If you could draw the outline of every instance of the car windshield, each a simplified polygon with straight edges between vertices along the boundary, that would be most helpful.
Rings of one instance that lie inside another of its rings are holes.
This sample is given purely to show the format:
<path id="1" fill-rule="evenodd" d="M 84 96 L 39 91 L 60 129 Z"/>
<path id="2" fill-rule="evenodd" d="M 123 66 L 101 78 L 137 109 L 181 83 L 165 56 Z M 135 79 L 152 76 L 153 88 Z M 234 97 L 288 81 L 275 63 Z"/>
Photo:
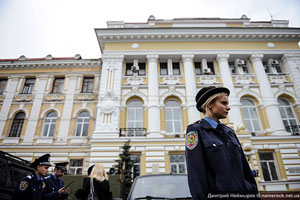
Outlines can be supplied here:
<path id="1" fill-rule="evenodd" d="M 129 199 L 132 200 L 139 198 L 150 196 L 152 197 L 169 198 L 173 199 L 174 198 L 182 198 L 191 197 L 191 195 L 189 189 L 186 175 L 163 175 L 161 176 L 150 176 L 140 177 L 136 179 L 132 189 L 131 194 Z"/>

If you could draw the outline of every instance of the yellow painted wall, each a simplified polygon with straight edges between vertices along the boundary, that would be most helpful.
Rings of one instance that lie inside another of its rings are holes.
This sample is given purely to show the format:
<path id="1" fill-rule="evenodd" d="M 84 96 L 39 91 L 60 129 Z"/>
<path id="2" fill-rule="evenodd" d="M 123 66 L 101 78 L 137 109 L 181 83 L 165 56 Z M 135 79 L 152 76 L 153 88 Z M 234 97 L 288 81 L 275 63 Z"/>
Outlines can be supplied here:
<path id="1" fill-rule="evenodd" d="M 255 49 L 266 50 L 286 49 L 293 50 L 291 49 L 299 50 L 298 42 L 273 42 L 275 46 L 273 49 L 269 49 L 267 46 L 267 42 L 251 42 L 253 41 L 245 42 L 240 41 L 238 42 L 226 42 L 222 41 L 214 42 L 204 42 L 206 41 L 198 42 L 194 41 L 188 42 L 182 42 L 176 41 L 178 42 L 139 42 L 139 49 L 134 51 L 157 50 L 155 51 L 164 50 L 175 50 L 173 49 L 180 50 L 237 50 L 235 49 L 244 50 L 250 50 Z M 105 43 L 105 51 L 118 51 L 116 50 L 128 51 L 128 50 L 132 51 L 132 42 L 122 42 L 118 43 Z"/>
<path id="2" fill-rule="evenodd" d="M 48 73 L 46 74 L 53 73 L 64 73 L 81 72 L 95 72 L 99 73 L 100 67 L 72 67 L 68 68 L 52 68 L 34 69 L 26 69 L 26 74 L 33 74 Z M 24 69 L 1 69 L 1 74 L 22 74 L 24 73 Z"/>

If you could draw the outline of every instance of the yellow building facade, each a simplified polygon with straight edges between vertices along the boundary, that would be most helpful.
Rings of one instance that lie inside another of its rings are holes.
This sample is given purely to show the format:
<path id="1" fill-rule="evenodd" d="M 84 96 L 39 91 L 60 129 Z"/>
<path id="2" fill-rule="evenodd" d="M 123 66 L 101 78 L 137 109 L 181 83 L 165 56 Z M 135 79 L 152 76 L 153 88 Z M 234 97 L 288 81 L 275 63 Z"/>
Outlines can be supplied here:
<path id="1" fill-rule="evenodd" d="M 238 19 L 224 19 L 184 18 L 168 20 L 157 20 L 151 15 L 146 23 L 127 23 L 120 21 L 107 22 L 108 27 L 95 30 L 102 54 L 101 59 L 82 59 L 78 54 L 73 58 L 54 58 L 50 55 L 42 59 L 28 59 L 22 56 L 18 59 L 0 60 L 0 103 L 1 114 L 0 119 L 1 149 L 30 161 L 46 152 L 51 154 L 51 162 L 70 161 L 70 173 L 77 174 L 84 173 L 91 164 L 101 161 L 108 170 L 115 164 L 124 143 L 130 139 L 132 157 L 135 161 L 134 174 L 139 175 L 158 173 L 186 173 L 185 160 L 185 131 L 187 126 L 203 117 L 195 108 L 195 95 L 201 88 L 212 85 L 228 87 L 231 92 L 229 100 L 231 108 L 230 115 L 222 121 L 235 130 L 251 166 L 255 172 L 260 191 L 296 191 L 300 189 L 300 133 L 299 129 L 300 111 L 300 51 L 298 43 L 300 39 L 300 28 L 288 28 L 288 22 L 283 20 L 273 20 L 269 22 L 253 22 L 245 16 Z"/>

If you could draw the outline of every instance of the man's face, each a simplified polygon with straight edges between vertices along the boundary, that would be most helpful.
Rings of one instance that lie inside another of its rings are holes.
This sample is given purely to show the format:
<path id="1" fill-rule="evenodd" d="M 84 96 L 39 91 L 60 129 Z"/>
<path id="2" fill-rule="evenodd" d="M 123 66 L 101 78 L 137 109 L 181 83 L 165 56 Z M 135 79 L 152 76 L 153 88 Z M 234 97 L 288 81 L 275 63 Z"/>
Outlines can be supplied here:
<path id="1" fill-rule="evenodd" d="M 65 175 L 65 171 L 60 169 L 57 169 L 56 167 L 55 172 L 55 176 L 57 177 L 61 177 Z"/>
<path id="2" fill-rule="evenodd" d="M 37 172 L 40 177 L 45 177 L 47 174 L 49 167 L 49 166 L 42 165 L 38 165 L 37 168 Z"/>

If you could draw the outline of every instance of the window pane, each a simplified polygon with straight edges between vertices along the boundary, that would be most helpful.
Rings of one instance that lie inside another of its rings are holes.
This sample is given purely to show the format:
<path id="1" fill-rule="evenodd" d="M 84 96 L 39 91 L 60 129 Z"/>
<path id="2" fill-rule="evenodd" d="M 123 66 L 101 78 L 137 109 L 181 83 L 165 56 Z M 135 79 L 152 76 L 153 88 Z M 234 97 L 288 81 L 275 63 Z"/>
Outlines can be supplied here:
<path id="1" fill-rule="evenodd" d="M 173 109 L 173 118 L 177 120 L 181 120 L 181 110 L 179 109 L 175 109 L 177 108 Z"/>
<path id="2" fill-rule="evenodd" d="M 181 122 L 179 121 L 176 122 L 176 120 L 174 124 L 175 126 L 175 132 L 178 133 L 182 131 L 181 128 Z"/>
<path id="3" fill-rule="evenodd" d="M 294 118 L 294 115 L 292 111 L 291 107 L 286 107 L 288 117 L 290 118 Z"/>
<path id="4" fill-rule="evenodd" d="M 185 173 L 185 165 L 183 164 L 179 164 L 179 173 Z"/>
<path id="5" fill-rule="evenodd" d="M 49 136 L 54 136 L 55 124 L 51 124 Z"/>
<path id="6" fill-rule="evenodd" d="M 166 121 L 166 132 L 169 133 L 173 132 L 172 123 L 171 121 Z"/>
<path id="7" fill-rule="evenodd" d="M 266 162 L 262 162 L 261 165 L 263 173 L 264 179 L 266 181 L 271 181 L 271 178 L 269 172 L 268 166 Z"/>
<path id="8" fill-rule="evenodd" d="M 80 136 L 81 134 L 81 129 L 82 125 L 80 124 L 77 125 L 76 136 Z"/>
<path id="9" fill-rule="evenodd" d="M 259 153 L 259 156 L 260 160 L 274 160 L 273 155 L 274 154 L 269 152 L 267 153 Z"/>
<path id="10" fill-rule="evenodd" d="M 127 119 L 130 120 L 134 120 L 134 110 L 132 109 L 128 109 L 127 112 Z"/>
<path id="11" fill-rule="evenodd" d="M 253 121 L 254 130 L 256 131 L 260 131 L 261 130 L 260 125 L 258 120 L 253 120 L 252 123 Z"/>
<path id="12" fill-rule="evenodd" d="M 168 120 L 172 120 L 172 109 L 170 109 L 166 108 L 165 111 L 165 119 Z"/>
<path id="13" fill-rule="evenodd" d="M 248 109 L 246 108 L 242 108 L 242 112 L 245 119 L 249 119 L 250 117 L 249 112 L 248 114 Z"/>
<path id="14" fill-rule="evenodd" d="M 254 130 L 253 131 L 252 126 L 250 120 L 245 120 L 244 119 L 246 128 L 249 132 L 253 132 Z"/>
<path id="15" fill-rule="evenodd" d="M 84 124 L 83 130 L 83 134 L 81 135 L 86 136 L 88 135 L 88 124 Z"/>
<path id="16" fill-rule="evenodd" d="M 89 117 L 89 113 L 85 111 L 83 112 L 82 112 L 77 116 L 82 117 Z"/>
<path id="17" fill-rule="evenodd" d="M 254 107 L 250 107 L 252 108 L 249 108 L 251 118 L 258 118 L 257 111 L 256 113 L 256 108 Z"/>
<path id="18" fill-rule="evenodd" d="M 278 180 L 278 178 L 275 165 L 274 162 L 269 162 L 269 164 L 271 172 L 272 180 Z"/>
<path id="19" fill-rule="evenodd" d="M 285 112 L 285 109 L 283 107 L 279 107 L 279 110 L 282 118 L 287 118 L 287 116 Z"/>
<path id="20" fill-rule="evenodd" d="M 176 165 L 171 165 L 171 173 L 177 173 L 177 169 Z"/>
<path id="21" fill-rule="evenodd" d="M 50 125 L 46 124 L 44 125 L 43 136 L 47 136 L 49 126 Z"/>

